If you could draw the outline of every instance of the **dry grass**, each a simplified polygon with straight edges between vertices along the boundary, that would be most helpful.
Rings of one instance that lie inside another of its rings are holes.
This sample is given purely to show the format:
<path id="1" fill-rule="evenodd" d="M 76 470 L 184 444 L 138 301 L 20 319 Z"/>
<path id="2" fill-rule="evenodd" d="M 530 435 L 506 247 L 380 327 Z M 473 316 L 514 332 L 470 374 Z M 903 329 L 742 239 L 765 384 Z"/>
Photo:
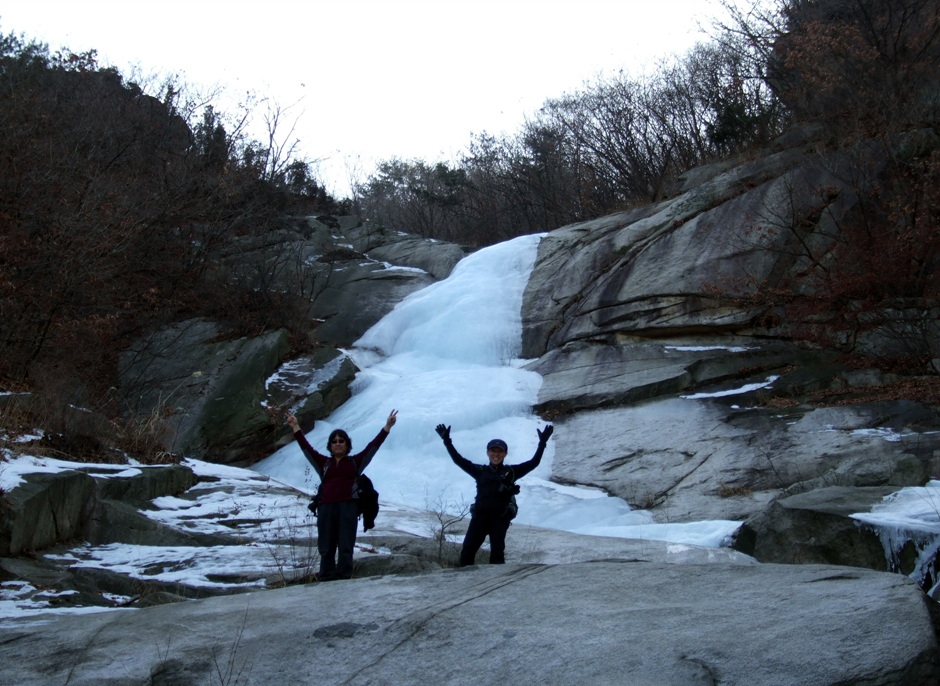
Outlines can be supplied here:
<path id="1" fill-rule="evenodd" d="M 152 412 L 129 419 L 109 419 L 97 413 L 72 406 L 58 399 L 35 393 L 19 393 L 0 397 L 0 446 L 9 457 L 27 454 L 85 463 L 127 463 L 129 456 L 143 464 L 165 464 L 178 462 L 179 458 L 168 453 L 164 448 L 168 430 L 166 419 L 171 413 L 163 403 Z"/>
<path id="2" fill-rule="evenodd" d="M 760 406 L 775 409 L 791 409 L 803 404 L 819 407 L 843 406 L 864 403 L 887 402 L 906 399 L 936 408 L 940 408 L 940 377 L 923 376 L 905 378 L 888 384 L 873 386 L 859 386 L 840 389 L 816 391 L 800 397 L 772 396 L 760 399 Z"/>
<path id="3" fill-rule="evenodd" d="M 838 406 L 861 403 L 893 401 L 904 399 L 911 400 L 932 406 L 940 406 L 940 377 L 911 377 L 880 386 L 857 387 L 838 390 L 831 390 L 819 391 L 808 397 L 809 402 L 819 407 Z"/>
<path id="4" fill-rule="evenodd" d="M 726 498 L 748 496 L 752 495 L 753 491 L 749 487 L 735 486 L 729 486 L 723 483 L 719 487 L 718 494 L 720 498 Z"/>
<path id="5" fill-rule="evenodd" d="M 5 456 L 16 457 L 30 451 L 28 447 L 30 443 L 26 438 L 31 435 L 37 435 L 35 420 L 38 408 L 37 403 L 32 394 L 25 393 L 7 395 L 0 397 L 0 446 Z"/>
<path id="6" fill-rule="evenodd" d="M 0 515 L 12 507 L 5 490 L 0 486 Z M 6 451 L 0 449 L 0 474 L 1 476 L 6 466 L 7 460 Z"/>
<path id="7" fill-rule="evenodd" d="M 779 396 L 775 397 L 772 397 L 762 403 L 763 406 L 774 409 L 787 409 L 797 407 L 801 404 L 797 399 Z"/>
<path id="8" fill-rule="evenodd" d="M 551 409 L 540 412 L 538 416 L 544 421 L 552 422 L 561 416 L 572 414 L 573 411 L 562 408 L 554 408 L 556 409 Z"/>
<path id="9" fill-rule="evenodd" d="M 149 465 L 164 464 L 174 464 L 180 462 L 180 457 L 170 453 L 166 450 L 167 439 L 170 431 L 167 419 L 173 415 L 173 408 L 162 401 L 148 414 L 140 414 L 123 421 L 115 422 L 116 434 L 115 438 L 117 446 L 143 464 Z"/>

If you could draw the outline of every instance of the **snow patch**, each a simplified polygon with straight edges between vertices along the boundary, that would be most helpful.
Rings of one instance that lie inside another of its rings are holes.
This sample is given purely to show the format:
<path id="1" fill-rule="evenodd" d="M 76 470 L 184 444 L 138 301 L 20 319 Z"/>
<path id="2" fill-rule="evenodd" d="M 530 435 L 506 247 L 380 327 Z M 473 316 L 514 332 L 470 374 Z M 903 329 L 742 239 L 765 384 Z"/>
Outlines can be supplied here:
<path id="1" fill-rule="evenodd" d="M 736 389 L 706 393 L 698 393 L 690 395 L 682 395 L 681 398 L 686 399 L 698 399 L 722 397 L 741 394 L 750 392 L 771 386 L 779 377 L 778 375 L 771 375 L 765 382 L 748 384 Z"/>

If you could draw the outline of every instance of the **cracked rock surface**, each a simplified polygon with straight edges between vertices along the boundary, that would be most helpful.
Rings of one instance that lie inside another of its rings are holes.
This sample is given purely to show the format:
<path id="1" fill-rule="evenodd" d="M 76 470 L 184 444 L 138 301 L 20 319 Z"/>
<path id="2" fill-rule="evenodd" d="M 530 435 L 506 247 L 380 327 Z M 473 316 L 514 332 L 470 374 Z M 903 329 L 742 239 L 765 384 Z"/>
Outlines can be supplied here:
<path id="1" fill-rule="evenodd" d="M 23 622 L 0 630 L 0 676 L 9 684 L 182 684 L 206 682 L 218 672 L 258 686 L 291 683 L 358 684 L 634 684 L 643 686 L 705 684 L 819 685 L 864 683 L 870 685 L 927 683 L 936 654 L 936 639 L 923 594 L 912 582 L 897 575 L 822 565 L 677 565 L 638 561 L 600 561 L 558 565 L 515 565 L 476 567 L 417 576 L 358 579 L 59 620 L 42 624 Z"/>

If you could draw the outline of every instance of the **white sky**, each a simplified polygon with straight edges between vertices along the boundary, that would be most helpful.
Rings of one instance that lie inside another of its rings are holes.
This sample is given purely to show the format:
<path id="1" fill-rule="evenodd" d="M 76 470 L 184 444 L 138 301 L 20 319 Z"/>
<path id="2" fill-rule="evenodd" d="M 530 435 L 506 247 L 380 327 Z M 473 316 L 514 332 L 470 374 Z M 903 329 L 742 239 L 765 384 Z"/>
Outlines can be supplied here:
<path id="1" fill-rule="evenodd" d="M 284 106 L 301 100 L 297 133 L 307 156 L 331 159 L 321 167 L 329 188 L 344 193 L 355 159 L 367 173 L 375 160 L 393 156 L 449 159 L 468 143 L 472 132 L 512 132 L 547 99 L 574 89 L 599 72 L 652 68 L 658 58 L 685 50 L 703 37 L 698 28 L 715 8 L 710 0 L 412 0 L 214 1 L 0 0 L 0 31 L 18 33 L 47 42 L 54 49 L 65 45 L 77 52 L 95 48 L 101 61 L 128 73 L 128 65 L 140 65 L 145 72 L 178 72 L 197 85 L 225 84 L 234 93 L 248 90 L 272 96 Z"/>

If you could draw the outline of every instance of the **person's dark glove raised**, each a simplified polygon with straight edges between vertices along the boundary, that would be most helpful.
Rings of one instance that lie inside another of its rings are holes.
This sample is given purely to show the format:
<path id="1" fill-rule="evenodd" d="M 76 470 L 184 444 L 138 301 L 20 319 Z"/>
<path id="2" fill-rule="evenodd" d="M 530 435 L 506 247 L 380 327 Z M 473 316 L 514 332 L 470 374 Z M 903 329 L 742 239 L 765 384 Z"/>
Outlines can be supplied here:
<path id="1" fill-rule="evenodd" d="M 439 424 L 435 429 L 439 436 L 446 442 L 450 442 L 450 427 L 443 424 Z"/>
<path id="2" fill-rule="evenodd" d="M 549 424 L 542 430 L 537 430 L 538 435 L 540 444 L 546 444 L 553 432 L 553 425 Z"/>

